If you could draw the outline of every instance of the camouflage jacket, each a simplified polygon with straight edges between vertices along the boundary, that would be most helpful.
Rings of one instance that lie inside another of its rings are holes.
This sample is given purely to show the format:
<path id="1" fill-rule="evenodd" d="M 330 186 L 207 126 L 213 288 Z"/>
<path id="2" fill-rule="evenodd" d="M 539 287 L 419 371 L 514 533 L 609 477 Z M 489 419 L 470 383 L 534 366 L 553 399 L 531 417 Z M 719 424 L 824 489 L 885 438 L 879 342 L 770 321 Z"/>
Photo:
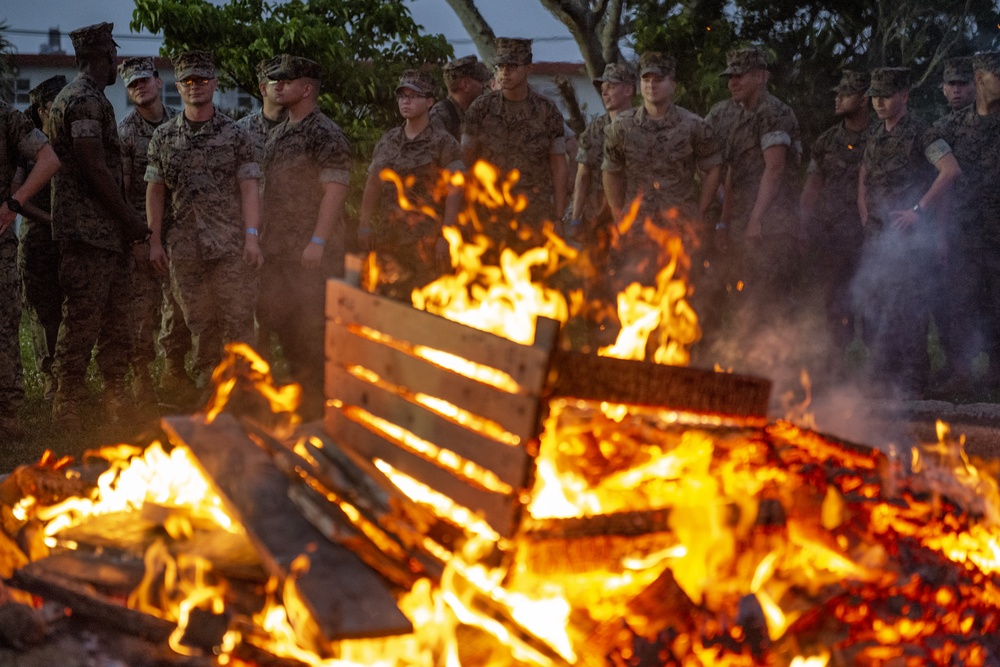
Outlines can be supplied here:
<path id="1" fill-rule="evenodd" d="M 606 113 L 592 120 L 579 136 L 576 162 L 588 167 L 590 176 L 587 185 L 587 196 L 581 216 L 581 220 L 592 221 L 604 210 L 605 198 L 603 193 L 602 172 L 601 167 L 604 155 L 604 143 L 606 130 L 612 121 L 610 114 Z"/>
<path id="2" fill-rule="evenodd" d="M 404 126 L 395 127 L 385 133 L 375 147 L 368 173 L 377 175 L 385 168 L 391 169 L 405 179 L 412 176 L 413 184 L 405 190 L 406 198 L 416 207 L 428 206 L 441 212 L 444 207 L 434 203 L 434 193 L 443 169 L 454 171 L 464 169 L 460 146 L 450 134 L 437 124 L 431 123 L 413 139 L 406 138 Z M 396 186 L 391 182 L 383 182 L 381 198 L 382 217 L 394 222 L 415 223 L 415 219 L 424 217 L 421 213 L 404 211 L 399 207 Z"/>
<path id="3" fill-rule="evenodd" d="M 429 113 L 431 121 L 438 124 L 450 134 L 458 141 L 461 141 L 462 126 L 464 115 L 463 109 L 453 100 L 449 97 L 445 97 L 434 104 Z"/>
<path id="4" fill-rule="evenodd" d="M 730 170 L 731 187 L 729 191 L 731 216 L 731 234 L 738 238 L 742 236 L 751 215 L 765 168 L 764 150 L 777 145 L 787 146 L 785 165 L 778 192 L 761 218 L 763 234 L 795 234 L 798 227 L 798 174 L 802 149 L 798 122 L 790 107 L 766 91 L 752 110 L 731 99 L 720 102 L 713 106 L 705 120 L 712 127 L 723 154 L 723 165 Z"/>
<path id="5" fill-rule="evenodd" d="M 964 230 L 987 229 L 995 235 L 1000 233 L 1000 191 L 997 186 L 1000 181 L 1000 114 L 978 115 L 974 104 L 966 108 L 952 112 L 934 124 L 941 137 L 951 148 L 962 172 L 955 184 L 952 198 L 955 216 Z"/>
<path id="6" fill-rule="evenodd" d="M 245 116 L 236 121 L 237 125 L 247 131 L 250 135 L 254 146 L 255 158 L 259 165 L 263 163 L 264 150 L 270 130 L 279 125 L 282 121 L 273 121 L 265 117 L 261 111 Z"/>
<path id="7" fill-rule="evenodd" d="M 888 222 L 890 211 L 908 209 L 914 206 L 935 180 L 936 171 L 933 165 L 951 150 L 947 143 L 940 138 L 940 131 L 932 128 L 926 121 L 909 112 L 893 128 L 891 132 L 886 130 L 884 122 L 877 123 L 870 132 L 863 157 L 866 176 L 866 202 L 870 220 L 874 226 Z"/>
<path id="8" fill-rule="evenodd" d="M 463 145 L 468 137 L 479 142 L 479 153 L 475 156 L 497 166 L 503 175 L 515 169 L 520 171 L 520 180 L 513 189 L 514 194 L 526 194 L 530 205 L 542 202 L 550 208 L 554 192 L 550 154 L 565 155 L 564 119 L 555 104 L 537 92 L 530 89 L 526 100 L 513 102 L 506 100 L 500 91 L 494 91 L 478 97 L 466 112 Z"/>
<path id="9" fill-rule="evenodd" d="M 262 217 L 264 228 L 261 244 L 265 257 L 298 261 L 313 235 L 317 220 L 325 183 L 349 184 L 352 159 L 350 146 L 339 126 L 316 108 L 299 122 L 286 120 L 275 126 L 268 136 L 263 159 L 264 191 Z M 342 221 L 328 241 L 324 254 L 333 261 L 343 261 L 345 235 Z"/>
<path id="10" fill-rule="evenodd" d="M 166 233 L 166 248 L 170 259 L 216 259 L 241 253 L 245 242 L 240 181 L 260 179 L 260 169 L 254 158 L 252 141 L 248 133 L 237 126 L 233 120 L 216 109 L 212 118 L 195 131 L 182 112 L 157 128 L 150 142 L 148 150 L 149 162 L 145 176 L 146 182 L 163 183 L 167 188 L 173 223 Z"/>
<path id="11" fill-rule="evenodd" d="M 813 223 L 816 228 L 832 231 L 838 229 L 847 232 L 860 232 L 861 225 L 857 202 L 859 172 L 870 127 L 860 132 L 849 131 L 842 121 L 822 133 L 813 144 L 807 173 L 818 174 L 822 179 L 822 186 Z"/>
<path id="12" fill-rule="evenodd" d="M 178 110 L 164 106 L 164 117 L 160 123 L 155 125 L 145 120 L 138 111 L 134 111 L 123 119 L 117 127 L 121 144 L 123 167 L 127 187 L 126 196 L 128 201 L 145 219 L 146 183 L 144 178 L 148 161 L 148 145 L 156 128 L 177 115 Z"/>
<path id="13" fill-rule="evenodd" d="M 45 135 L 33 125 L 32 121 L 26 115 L 4 102 L 0 101 L 0 154 L 4 158 L 0 162 L 0 202 L 11 197 L 11 185 L 18 165 L 30 168 L 37 153 L 48 141 Z"/>
<path id="14" fill-rule="evenodd" d="M 696 204 L 695 176 L 698 169 L 703 171 L 722 163 L 722 157 L 710 127 L 700 116 L 672 104 L 663 119 L 652 119 L 645 107 L 627 110 L 620 113 L 607 129 L 604 144 L 604 158 L 602 169 L 609 172 L 624 172 L 626 184 L 625 201 L 630 202 L 641 195 L 640 215 L 655 217 L 671 208 L 686 206 L 689 215 L 697 212 L 689 209 Z"/>
<path id="15" fill-rule="evenodd" d="M 95 198 L 88 178 L 84 175 L 93 165 L 78 163 L 73 150 L 74 138 L 95 138 L 101 142 L 105 164 L 123 197 L 124 191 L 121 147 L 113 107 L 100 87 L 89 77 L 81 73 L 62 89 L 53 103 L 49 119 L 50 141 L 62 165 L 52 180 L 52 220 L 53 238 L 58 241 L 80 241 L 106 250 L 121 251 L 124 247 L 118 220 L 111 218 L 100 202 Z"/>

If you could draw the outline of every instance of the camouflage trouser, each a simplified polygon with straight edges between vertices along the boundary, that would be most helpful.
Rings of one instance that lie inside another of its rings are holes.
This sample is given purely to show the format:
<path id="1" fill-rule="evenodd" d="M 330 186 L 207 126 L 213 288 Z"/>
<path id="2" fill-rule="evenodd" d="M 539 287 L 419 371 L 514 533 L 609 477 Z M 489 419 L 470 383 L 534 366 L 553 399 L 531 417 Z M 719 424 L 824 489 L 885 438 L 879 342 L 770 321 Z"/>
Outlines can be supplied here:
<path id="1" fill-rule="evenodd" d="M 19 340 L 19 328 L 22 308 L 17 269 L 17 239 L 11 227 L 0 236 L 0 415 L 15 414 L 23 399 L 23 379 Z"/>
<path id="2" fill-rule="evenodd" d="M 52 370 L 57 383 L 56 404 L 73 403 L 86 395 L 86 371 L 96 344 L 96 361 L 107 385 L 123 384 L 131 355 L 133 326 L 131 320 L 132 283 L 131 256 L 127 253 L 110 251 L 77 241 L 65 241 L 60 244 L 59 282 L 64 296 L 62 321 L 60 325 Z"/>
<path id="3" fill-rule="evenodd" d="M 31 333 L 36 369 L 51 380 L 51 368 L 55 353 L 55 347 L 62 315 L 62 292 L 59 285 L 59 246 L 51 237 L 51 225 L 25 219 L 22 224 L 18 258 L 22 295 Z"/>
<path id="4" fill-rule="evenodd" d="M 183 321 L 183 317 L 171 291 L 169 277 L 164 277 L 149 271 L 134 270 L 134 286 L 135 298 L 133 312 L 135 327 L 135 346 L 132 361 L 134 372 L 147 371 L 149 364 L 155 360 L 158 352 L 157 343 L 163 348 L 166 361 L 180 368 L 184 368 L 184 358 L 191 345 L 190 333 Z"/>
<path id="5" fill-rule="evenodd" d="M 268 258 L 261 269 L 258 311 L 262 321 L 272 332 L 276 333 L 293 378 L 302 385 L 307 395 L 315 393 L 322 395 L 324 370 L 324 340 L 325 318 L 324 313 L 326 273 L 322 270 L 306 271 L 298 261 L 284 261 Z"/>
<path id="6" fill-rule="evenodd" d="M 196 386 L 201 389 L 209 385 L 213 369 L 221 359 L 223 341 L 238 341 L 254 344 L 254 311 L 256 300 L 253 271 L 238 255 L 210 260 L 170 260 L 170 276 L 173 290 L 181 307 L 186 325 L 191 333 L 193 368 Z"/>

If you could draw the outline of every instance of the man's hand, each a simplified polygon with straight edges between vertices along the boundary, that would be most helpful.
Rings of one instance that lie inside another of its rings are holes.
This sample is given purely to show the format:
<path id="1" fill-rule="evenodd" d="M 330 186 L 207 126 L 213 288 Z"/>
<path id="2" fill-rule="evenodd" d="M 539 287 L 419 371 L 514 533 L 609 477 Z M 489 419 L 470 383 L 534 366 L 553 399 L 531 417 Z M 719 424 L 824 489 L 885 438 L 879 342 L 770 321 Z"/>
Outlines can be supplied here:
<path id="1" fill-rule="evenodd" d="M 123 232 L 125 235 L 125 242 L 130 245 L 135 242 L 144 241 L 150 237 L 151 231 L 141 216 L 133 212 L 123 227 Z"/>
<path id="2" fill-rule="evenodd" d="M 149 252 L 148 261 L 157 273 L 164 276 L 168 274 L 168 265 L 167 258 L 160 240 L 152 236 L 148 246 Z M 140 244 L 132 248 L 143 248 L 148 247 L 144 244 Z"/>
<path id="3" fill-rule="evenodd" d="M 309 243 L 304 250 L 302 254 L 301 261 L 302 266 L 307 269 L 317 269 L 320 267 L 324 251 L 324 247 L 314 243 Z"/>
<path id="4" fill-rule="evenodd" d="M 17 214 L 10 210 L 5 202 L 0 205 L 0 234 L 4 233 L 13 223 Z"/>
<path id="5" fill-rule="evenodd" d="M 751 218 L 745 231 L 744 237 L 747 244 L 754 245 L 758 243 L 762 236 L 762 226 L 760 220 Z"/>
<path id="6" fill-rule="evenodd" d="M 246 234 L 243 254 L 243 258 L 246 263 L 254 268 L 258 268 L 262 265 L 264 260 L 262 252 L 259 246 L 257 235 Z"/>
<path id="7" fill-rule="evenodd" d="M 131 251 L 137 270 L 143 273 L 153 273 L 154 270 L 158 272 L 151 262 L 151 250 L 148 242 L 144 241 L 143 242 L 133 243 L 131 247 Z"/>
<path id="8" fill-rule="evenodd" d="M 919 213 L 911 209 L 892 211 L 889 214 L 891 226 L 895 229 L 902 230 L 906 230 L 912 227 L 918 222 L 920 217 Z"/>

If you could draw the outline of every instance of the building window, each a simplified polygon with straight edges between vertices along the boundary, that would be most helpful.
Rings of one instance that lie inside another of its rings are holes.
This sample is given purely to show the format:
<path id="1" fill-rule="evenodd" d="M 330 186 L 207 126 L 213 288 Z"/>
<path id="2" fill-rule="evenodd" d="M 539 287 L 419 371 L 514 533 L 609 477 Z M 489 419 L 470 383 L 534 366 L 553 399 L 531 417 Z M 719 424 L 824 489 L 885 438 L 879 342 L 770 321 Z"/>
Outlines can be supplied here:
<path id="1" fill-rule="evenodd" d="M 254 109 L 254 99 L 252 95 L 241 90 L 239 90 L 237 100 L 237 108 L 242 111 L 249 113 Z"/>
<path id="2" fill-rule="evenodd" d="M 26 106 L 30 105 L 30 96 L 31 84 L 29 79 L 25 78 L 17 78 L 15 85 L 15 106 Z"/>

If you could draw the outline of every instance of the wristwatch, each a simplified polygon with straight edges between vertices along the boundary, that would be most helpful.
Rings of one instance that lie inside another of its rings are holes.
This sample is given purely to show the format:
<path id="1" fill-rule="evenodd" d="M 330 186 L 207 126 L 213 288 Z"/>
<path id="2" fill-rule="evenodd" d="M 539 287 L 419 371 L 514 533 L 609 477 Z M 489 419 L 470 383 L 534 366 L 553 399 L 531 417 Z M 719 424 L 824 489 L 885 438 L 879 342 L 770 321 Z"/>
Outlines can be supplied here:
<path id="1" fill-rule="evenodd" d="M 18 200 L 13 197 L 9 197 L 5 202 L 9 210 L 16 214 L 20 214 L 22 211 L 22 204 Z"/>
<path id="2" fill-rule="evenodd" d="M 911 210 L 917 214 L 917 215 L 921 215 L 923 212 L 923 210 L 919 202 L 915 204 Z"/>

